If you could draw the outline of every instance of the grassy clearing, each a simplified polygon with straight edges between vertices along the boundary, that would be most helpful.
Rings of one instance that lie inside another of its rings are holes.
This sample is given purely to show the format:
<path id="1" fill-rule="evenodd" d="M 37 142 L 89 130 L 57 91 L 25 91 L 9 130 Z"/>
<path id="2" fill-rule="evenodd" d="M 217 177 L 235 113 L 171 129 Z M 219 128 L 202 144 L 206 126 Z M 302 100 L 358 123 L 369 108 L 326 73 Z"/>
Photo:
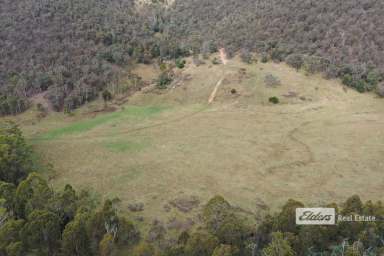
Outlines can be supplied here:
<path id="1" fill-rule="evenodd" d="M 33 138 L 39 134 L 46 139 L 34 142 L 35 150 L 54 166 L 56 175 L 52 183 L 58 188 L 70 183 L 79 188 L 88 188 L 104 197 L 117 196 L 122 200 L 122 211 L 128 213 L 127 205 L 132 202 L 141 202 L 145 204 L 144 211 L 136 214 L 144 217 L 144 223 L 151 223 L 154 218 L 167 222 L 174 216 L 194 216 L 198 209 L 184 215 L 174 208 L 167 212 L 163 208 L 170 200 L 187 195 L 197 196 L 203 203 L 216 194 L 222 195 L 232 203 L 249 211 L 260 211 L 260 206 L 267 205 L 276 208 L 292 197 L 317 207 L 323 202 L 342 201 L 353 194 L 360 194 L 363 198 L 380 199 L 382 195 L 384 176 L 382 170 L 383 166 L 384 124 L 384 102 L 371 94 L 360 94 L 352 90 L 344 91 L 338 81 L 325 80 L 318 75 L 309 77 L 282 64 L 271 63 L 250 65 L 243 64 L 236 60 L 232 60 L 225 66 L 208 64 L 197 67 L 188 64 L 182 72 L 191 77 L 175 88 L 159 92 L 139 92 L 128 100 L 134 106 L 127 106 L 122 111 L 99 115 L 92 119 L 82 119 L 80 112 L 73 118 L 56 115 L 43 120 L 35 125 L 21 125 L 28 137 Z M 282 85 L 275 88 L 269 88 L 264 85 L 265 74 L 273 74 L 281 79 Z M 213 103 L 207 107 L 208 98 L 217 82 L 224 74 L 226 77 Z M 272 95 L 282 100 L 276 106 L 267 101 Z M 163 107 L 149 107 L 147 106 L 172 106 L 172 112 Z M 241 68 L 246 70 L 245 75 L 238 77 Z M 236 89 L 236 94 L 231 94 L 231 89 Z"/>
<path id="2" fill-rule="evenodd" d="M 66 135 L 70 135 L 79 133 L 83 133 L 89 131 L 98 126 L 108 123 L 112 121 L 125 121 L 128 119 L 133 119 L 138 120 L 151 117 L 165 110 L 165 107 L 153 106 L 144 107 L 140 106 L 130 106 L 121 111 L 110 113 L 98 116 L 94 118 L 74 123 L 67 126 L 49 131 L 36 139 L 43 140 L 51 140 L 59 138 Z"/>

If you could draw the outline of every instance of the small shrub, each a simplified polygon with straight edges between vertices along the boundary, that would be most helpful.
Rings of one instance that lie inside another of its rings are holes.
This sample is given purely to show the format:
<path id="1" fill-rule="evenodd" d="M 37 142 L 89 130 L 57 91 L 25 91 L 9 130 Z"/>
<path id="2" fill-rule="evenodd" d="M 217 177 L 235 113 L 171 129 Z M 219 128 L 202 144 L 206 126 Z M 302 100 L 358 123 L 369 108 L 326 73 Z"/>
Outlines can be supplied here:
<path id="1" fill-rule="evenodd" d="M 182 69 L 185 67 L 186 61 L 180 58 L 178 60 L 177 58 L 175 63 L 177 68 Z"/>
<path id="2" fill-rule="evenodd" d="M 242 49 L 240 53 L 240 57 L 241 59 L 244 63 L 251 64 L 253 61 L 253 57 L 251 52 L 247 49 Z"/>
<path id="3" fill-rule="evenodd" d="M 278 104 L 280 102 L 278 97 L 274 96 L 269 98 L 269 102 L 273 104 Z"/>
<path id="4" fill-rule="evenodd" d="M 171 74 L 170 76 L 169 72 L 162 72 L 159 77 L 157 81 L 157 88 L 161 89 L 165 89 L 167 88 L 167 84 L 168 86 L 172 81 L 173 80 Z"/>
<path id="5" fill-rule="evenodd" d="M 112 95 L 110 91 L 106 89 L 102 92 L 102 97 L 104 101 L 105 102 L 110 101 L 112 99 Z"/>
<path id="6" fill-rule="evenodd" d="M 237 90 L 235 89 L 231 89 L 231 94 L 236 94 L 237 92 Z"/>
<path id="7" fill-rule="evenodd" d="M 380 73 L 379 72 L 375 70 L 370 70 L 372 71 L 368 72 L 366 80 L 367 82 L 368 87 L 367 90 L 370 91 L 374 89 L 378 85 L 382 78 Z"/>
<path id="8" fill-rule="evenodd" d="M 278 77 L 275 76 L 271 74 L 267 74 L 269 75 L 266 75 L 264 81 L 266 86 L 270 87 L 274 87 L 282 85 L 281 84 L 281 82 Z"/>
<path id="9" fill-rule="evenodd" d="M 352 75 L 348 74 L 345 74 L 342 79 L 342 83 L 345 85 L 350 86 L 348 87 L 352 87 L 353 83 L 353 80 Z"/>
<path id="10" fill-rule="evenodd" d="M 212 64 L 217 65 L 221 64 L 220 60 L 215 57 L 212 61 Z"/>
<path id="11" fill-rule="evenodd" d="M 261 62 L 263 63 L 267 63 L 269 60 L 269 58 L 267 54 L 262 54 L 261 58 Z"/>

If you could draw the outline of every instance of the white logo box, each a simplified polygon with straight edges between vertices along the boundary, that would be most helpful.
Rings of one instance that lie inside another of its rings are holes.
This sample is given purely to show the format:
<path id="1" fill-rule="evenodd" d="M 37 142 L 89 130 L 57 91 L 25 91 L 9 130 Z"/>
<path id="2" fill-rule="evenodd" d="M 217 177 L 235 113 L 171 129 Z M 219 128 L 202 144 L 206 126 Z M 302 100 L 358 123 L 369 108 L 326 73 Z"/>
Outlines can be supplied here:
<path id="1" fill-rule="evenodd" d="M 336 217 L 335 208 L 296 208 L 296 224 L 299 225 L 335 225 L 336 219 Z"/>

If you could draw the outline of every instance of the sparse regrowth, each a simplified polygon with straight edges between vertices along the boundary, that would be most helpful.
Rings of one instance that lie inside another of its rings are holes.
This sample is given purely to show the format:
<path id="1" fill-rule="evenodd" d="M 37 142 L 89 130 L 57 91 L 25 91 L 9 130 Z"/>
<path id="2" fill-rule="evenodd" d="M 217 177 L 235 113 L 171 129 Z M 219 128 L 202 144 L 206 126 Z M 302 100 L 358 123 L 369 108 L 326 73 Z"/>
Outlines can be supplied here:
<path id="1" fill-rule="evenodd" d="M 273 87 L 280 86 L 281 84 L 281 83 L 280 79 L 276 76 L 271 74 L 267 74 L 264 79 L 264 81 L 265 85 L 269 87 Z"/>

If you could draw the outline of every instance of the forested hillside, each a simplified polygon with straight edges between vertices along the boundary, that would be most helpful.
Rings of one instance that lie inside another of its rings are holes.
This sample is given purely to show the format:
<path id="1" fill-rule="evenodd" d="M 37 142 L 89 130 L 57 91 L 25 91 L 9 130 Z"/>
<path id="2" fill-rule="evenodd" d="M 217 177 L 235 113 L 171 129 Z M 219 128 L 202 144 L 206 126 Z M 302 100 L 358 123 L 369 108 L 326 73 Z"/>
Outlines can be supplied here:
<path id="1" fill-rule="evenodd" d="M 329 78 L 342 77 L 344 83 L 362 92 L 375 89 L 384 70 L 384 19 L 382 15 L 384 8 L 384 1 L 358 0 L 332 1 L 295 0 L 291 1 L 277 0 L 179 0 L 166 8 L 154 0 L 151 5 L 135 8 L 134 0 L 74 0 L 70 1 L 48 0 L 33 1 L 29 0 L 12 1 L 2 0 L 0 11 L 0 114 L 15 114 L 28 108 L 28 97 L 40 92 L 48 91 L 45 96 L 56 110 L 72 109 L 96 97 L 101 89 L 117 79 L 120 72 L 133 62 L 149 62 L 154 59 L 175 58 L 189 54 L 208 53 L 216 51 L 218 47 L 225 47 L 229 53 L 256 51 L 260 52 L 264 60 L 282 61 L 293 54 L 304 54 L 289 58 L 295 67 L 304 65 L 309 72 L 324 72 Z M 307 58 L 308 54 L 317 58 Z"/>
<path id="2" fill-rule="evenodd" d="M 65 107 L 74 108 L 96 97 L 99 90 L 114 79 L 119 72 L 119 67 L 128 64 L 131 58 L 142 61 L 143 55 L 143 45 L 150 44 L 152 33 L 143 19 L 146 15 L 139 16 L 134 10 L 134 1 L 77 0 L 69 1 L 48 0 L 36 1 L 27 0 L 17 1 L 4 0 L 1 5 L 0 12 L 0 48 L 1 64 L 0 73 L 1 103 L 0 112 L 4 114 L 22 112 L 27 106 L 27 98 L 37 93 L 48 91 L 46 96 L 57 111 Z"/>

